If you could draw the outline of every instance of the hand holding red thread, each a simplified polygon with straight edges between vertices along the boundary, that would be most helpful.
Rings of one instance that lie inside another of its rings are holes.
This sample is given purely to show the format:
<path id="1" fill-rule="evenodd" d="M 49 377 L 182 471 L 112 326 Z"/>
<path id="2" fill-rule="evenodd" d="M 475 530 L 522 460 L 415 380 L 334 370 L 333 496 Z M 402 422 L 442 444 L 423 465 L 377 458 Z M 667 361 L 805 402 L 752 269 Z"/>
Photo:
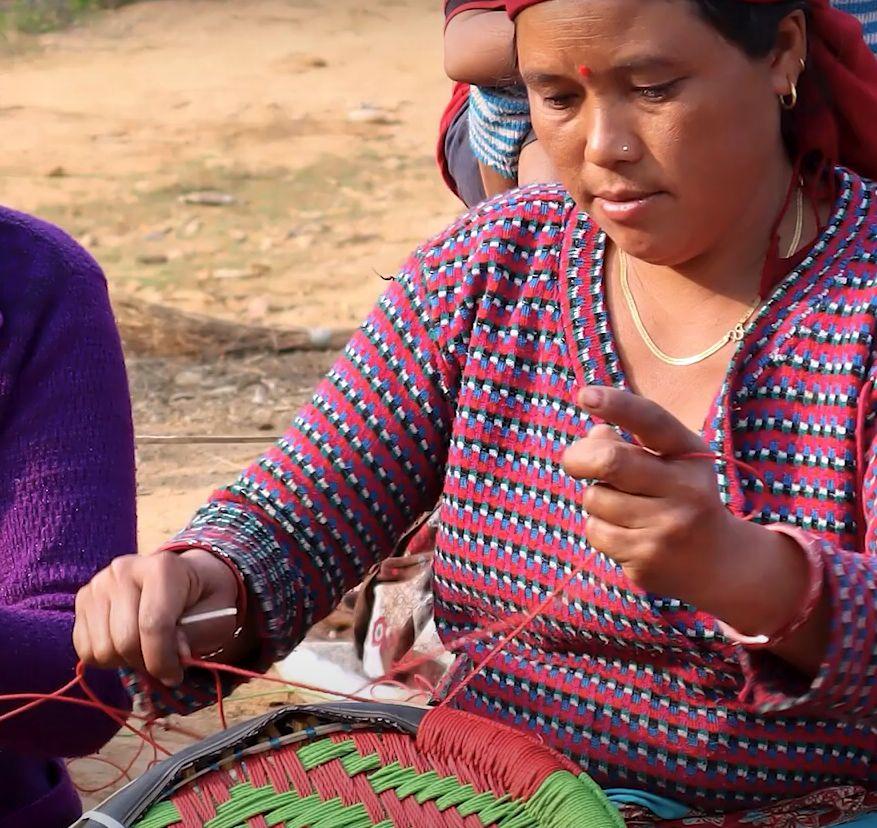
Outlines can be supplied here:
<path id="1" fill-rule="evenodd" d="M 648 592 L 681 599 L 741 629 L 763 632 L 781 628 L 799 605 L 806 590 L 807 566 L 805 555 L 788 539 L 730 513 L 721 499 L 709 447 L 665 409 L 650 400 L 619 389 L 593 386 L 581 390 L 578 403 L 603 423 L 611 423 L 634 435 L 640 445 L 625 442 L 610 425 L 595 425 L 586 437 L 569 446 L 562 463 L 571 476 L 593 482 L 586 486 L 582 502 L 588 516 L 585 533 L 591 545 L 617 562 L 635 585 Z M 762 587 L 765 582 L 777 585 L 769 594 Z"/>
<path id="2" fill-rule="evenodd" d="M 229 644 L 238 626 L 237 612 L 228 612 L 229 607 L 238 603 L 239 583 L 228 565 L 207 551 L 196 549 L 183 552 L 160 552 L 150 555 L 120 556 L 77 594 L 74 642 L 78 655 L 85 663 L 108 668 L 128 666 L 147 672 L 167 684 L 175 684 L 182 680 L 184 659 L 195 654 L 212 653 Z"/>

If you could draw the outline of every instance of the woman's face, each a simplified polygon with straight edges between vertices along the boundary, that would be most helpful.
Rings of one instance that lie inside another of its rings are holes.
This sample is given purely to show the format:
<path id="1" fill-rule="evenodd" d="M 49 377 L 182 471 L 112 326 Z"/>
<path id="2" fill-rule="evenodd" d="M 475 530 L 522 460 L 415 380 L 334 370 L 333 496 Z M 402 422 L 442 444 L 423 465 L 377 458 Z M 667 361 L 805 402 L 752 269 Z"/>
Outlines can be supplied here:
<path id="1" fill-rule="evenodd" d="M 576 200 L 623 249 L 647 262 L 677 266 L 706 252 L 738 227 L 748 208 L 769 187 L 772 194 L 787 173 L 780 134 L 778 95 L 788 93 L 797 58 L 777 51 L 763 59 L 752 59 L 700 18 L 691 0 L 552 0 L 527 9 L 517 18 L 517 44 L 520 70 L 529 90 L 533 125 L 562 180 Z"/>

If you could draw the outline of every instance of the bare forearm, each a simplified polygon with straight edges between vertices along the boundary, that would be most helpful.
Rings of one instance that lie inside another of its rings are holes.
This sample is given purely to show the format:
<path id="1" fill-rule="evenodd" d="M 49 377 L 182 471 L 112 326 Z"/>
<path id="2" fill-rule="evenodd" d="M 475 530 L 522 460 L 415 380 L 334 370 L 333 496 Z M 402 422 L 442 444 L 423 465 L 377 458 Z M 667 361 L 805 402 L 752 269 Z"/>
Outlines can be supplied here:
<path id="1" fill-rule="evenodd" d="M 808 585 L 808 565 L 805 553 L 793 538 L 758 525 L 739 521 L 736 527 L 736 541 L 728 547 L 732 551 L 723 570 L 726 574 L 716 579 L 701 607 L 745 635 L 768 635 L 785 627 L 802 609 L 805 603 Z M 815 676 L 824 659 L 829 640 L 830 606 L 824 595 L 807 621 L 783 640 L 772 652 L 807 676 Z"/>
<path id="2" fill-rule="evenodd" d="M 452 80 L 484 86 L 504 86 L 518 81 L 515 50 L 514 26 L 504 11 L 471 10 L 459 13 L 449 21 L 444 34 L 444 63 L 446 73 Z"/>

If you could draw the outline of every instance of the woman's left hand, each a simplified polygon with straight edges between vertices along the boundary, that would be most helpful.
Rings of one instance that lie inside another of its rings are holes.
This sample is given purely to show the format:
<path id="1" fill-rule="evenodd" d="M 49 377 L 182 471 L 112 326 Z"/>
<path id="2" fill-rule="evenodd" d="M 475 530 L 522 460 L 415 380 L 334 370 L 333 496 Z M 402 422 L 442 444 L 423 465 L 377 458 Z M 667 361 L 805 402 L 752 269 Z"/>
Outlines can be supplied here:
<path id="1" fill-rule="evenodd" d="M 567 449 L 562 460 L 565 470 L 574 477 L 597 481 L 585 489 L 582 503 L 588 515 L 585 532 L 590 544 L 619 563 L 631 581 L 643 590 L 683 600 L 713 612 L 723 603 L 720 591 L 726 590 L 740 560 L 737 553 L 752 527 L 726 510 L 719 494 L 713 463 L 709 458 L 685 456 L 700 453 L 713 454 L 702 440 L 657 403 L 619 389 L 589 386 L 580 393 L 579 402 L 591 414 L 636 436 L 642 445 L 627 444 L 610 425 L 598 425 Z"/>

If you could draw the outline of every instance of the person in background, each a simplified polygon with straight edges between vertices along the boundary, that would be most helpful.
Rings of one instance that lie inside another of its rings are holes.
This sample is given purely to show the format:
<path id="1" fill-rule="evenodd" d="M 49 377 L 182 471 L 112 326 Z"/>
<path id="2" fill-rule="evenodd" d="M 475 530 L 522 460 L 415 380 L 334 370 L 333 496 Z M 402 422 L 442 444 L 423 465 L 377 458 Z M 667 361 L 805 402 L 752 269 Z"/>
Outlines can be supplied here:
<path id="1" fill-rule="evenodd" d="M 136 550 L 133 430 L 125 367 L 103 275 L 91 257 L 59 229 L 22 214 L 0 207 L 0 437 L 0 695 L 51 692 L 73 679 L 77 658 L 72 642 L 76 591 L 120 552 Z M 61 757 L 81 756 L 97 751 L 119 728 L 106 714 L 65 703 L 47 703 L 0 724 L 0 828 L 65 828 L 79 816 L 82 806 Z M 116 672 L 87 670 L 87 682 L 106 703 L 126 709 L 130 705 Z M 0 715 L 21 704 L 0 704 Z"/>
<path id="2" fill-rule="evenodd" d="M 557 182 L 558 176 L 532 128 L 527 92 L 518 74 L 513 25 L 505 11 L 505 0 L 447 0 L 445 7 L 444 54 L 444 71 L 455 84 L 451 99 L 442 117 L 437 154 L 440 169 L 447 186 L 469 207 L 514 187 L 536 182 Z M 858 18 L 862 25 L 865 42 L 877 54 L 877 0 L 831 0 L 834 6 Z"/>
<path id="3" fill-rule="evenodd" d="M 445 7 L 444 60 L 445 72 L 456 84 L 452 101 L 444 116 L 438 151 L 439 162 L 445 179 L 451 189 L 468 207 L 513 187 L 539 181 L 557 180 L 551 164 L 532 131 L 526 90 L 517 72 L 514 44 L 514 28 L 505 11 L 504 0 L 448 0 Z"/>

